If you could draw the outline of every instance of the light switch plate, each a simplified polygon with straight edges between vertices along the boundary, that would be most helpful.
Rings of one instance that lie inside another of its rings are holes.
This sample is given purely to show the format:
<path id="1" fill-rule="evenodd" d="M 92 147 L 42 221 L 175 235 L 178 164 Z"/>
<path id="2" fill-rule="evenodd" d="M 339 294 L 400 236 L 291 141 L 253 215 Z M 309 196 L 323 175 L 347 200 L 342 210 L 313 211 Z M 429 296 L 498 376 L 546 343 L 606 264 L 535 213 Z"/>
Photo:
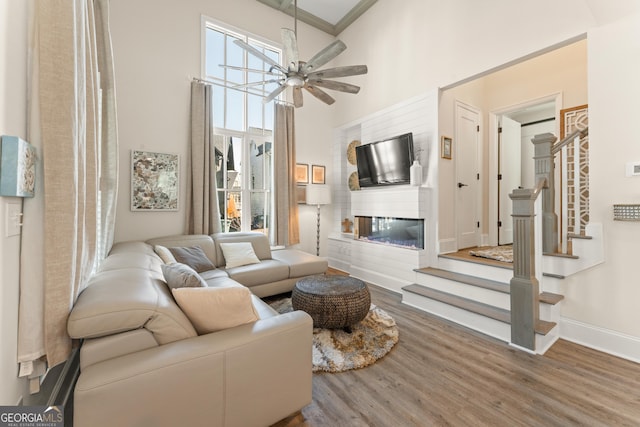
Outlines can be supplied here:
<path id="1" fill-rule="evenodd" d="M 17 203 L 7 202 L 5 210 L 5 228 L 6 232 L 4 236 L 9 237 L 17 235 L 20 235 L 21 231 L 22 223 L 22 219 L 21 204 Z"/>

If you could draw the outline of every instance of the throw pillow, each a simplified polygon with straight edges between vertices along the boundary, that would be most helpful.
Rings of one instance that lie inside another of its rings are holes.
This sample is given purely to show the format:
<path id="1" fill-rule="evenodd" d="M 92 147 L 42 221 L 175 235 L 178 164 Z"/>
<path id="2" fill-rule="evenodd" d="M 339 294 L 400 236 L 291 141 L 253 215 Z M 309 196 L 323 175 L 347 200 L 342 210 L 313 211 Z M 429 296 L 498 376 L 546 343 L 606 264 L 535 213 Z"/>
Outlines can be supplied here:
<path id="1" fill-rule="evenodd" d="M 205 271 L 212 270 L 216 268 L 215 266 L 200 247 L 196 246 L 191 247 L 170 247 L 169 250 L 175 258 L 177 262 L 185 264 L 189 266 L 199 273 Z"/>
<path id="2" fill-rule="evenodd" d="M 158 245 L 155 245 L 154 248 L 155 253 L 160 257 L 165 264 L 169 264 L 177 262 L 175 258 L 171 252 L 166 247 Z"/>
<path id="3" fill-rule="evenodd" d="M 195 287 L 207 287 L 206 283 L 197 272 L 187 265 L 179 263 L 173 263 L 171 264 L 162 264 L 161 268 L 166 282 L 170 289 L 188 287 L 192 288 Z"/>
<path id="4" fill-rule="evenodd" d="M 226 269 L 251 264 L 260 263 L 260 261 L 256 255 L 250 242 L 236 242 L 232 243 L 219 243 L 226 261 Z"/>
<path id="5" fill-rule="evenodd" d="M 257 321 L 259 318 L 252 302 L 250 291 L 244 287 L 232 287 L 208 288 L 180 288 L 172 290 L 175 300 L 191 322 L 198 334 L 205 334 Z"/>

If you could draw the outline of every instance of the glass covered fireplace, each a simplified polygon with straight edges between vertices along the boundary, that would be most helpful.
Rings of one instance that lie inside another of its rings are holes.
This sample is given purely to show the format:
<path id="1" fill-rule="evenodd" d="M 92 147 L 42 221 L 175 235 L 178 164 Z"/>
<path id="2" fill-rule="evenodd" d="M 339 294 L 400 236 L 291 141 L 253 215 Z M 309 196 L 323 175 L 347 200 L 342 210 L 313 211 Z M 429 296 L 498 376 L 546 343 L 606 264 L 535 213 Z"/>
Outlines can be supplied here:
<path id="1" fill-rule="evenodd" d="M 382 217 L 375 217 L 355 216 L 355 235 L 356 239 L 375 243 L 384 244 L 415 249 L 424 249 L 424 219 L 413 219 Z"/>

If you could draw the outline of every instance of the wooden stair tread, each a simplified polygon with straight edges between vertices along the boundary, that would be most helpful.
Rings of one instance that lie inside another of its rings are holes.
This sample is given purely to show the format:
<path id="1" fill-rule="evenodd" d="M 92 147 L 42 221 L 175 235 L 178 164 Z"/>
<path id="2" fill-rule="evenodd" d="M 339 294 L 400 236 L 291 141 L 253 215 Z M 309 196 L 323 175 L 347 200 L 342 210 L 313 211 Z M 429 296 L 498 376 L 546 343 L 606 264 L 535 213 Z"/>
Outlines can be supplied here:
<path id="1" fill-rule="evenodd" d="M 402 290 L 426 297 L 434 300 L 490 318 L 510 325 L 511 318 L 510 311 L 455 295 L 433 289 L 417 284 L 411 284 L 402 288 Z M 535 332 L 542 335 L 549 333 L 557 323 L 540 320 L 536 322 Z"/>
<path id="2" fill-rule="evenodd" d="M 490 266 L 499 268 L 508 269 L 513 269 L 513 264 L 511 263 L 489 259 L 487 258 L 467 256 L 460 256 L 455 253 L 451 254 L 447 253 L 448 254 L 439 254 L 438 257 L 443 258 L 450 259 L 463 262 L 472 263 Z"/>
<path id="3" fill-rule="evenodd" d="M 503 293 L 510 293 L 510 284 L 499 282 L 493 280 L 485 279 L 474 276 L 458 273 L 431 267 L 416 269 L 416 272 L 442 278 L 459 282 L 474 286 L 492 290 Z"/>
<path id="4" fill-rule="evenodd" d="M 546 303 L 549 304 L 554 305 L 558 303 L 564 299 L 564 296 L 562 295 L 549 292 L 544 292 L 540 293 L 539 298 L 540 302 Z"/>
<path id="5" fill-rule="evenodd" d="M 575 255 L 570 254 L 558 253 L 543 253 L 544 256 L 548 256 L 564 258 L 575 259 L 579 259 L 579 257 Z"/>

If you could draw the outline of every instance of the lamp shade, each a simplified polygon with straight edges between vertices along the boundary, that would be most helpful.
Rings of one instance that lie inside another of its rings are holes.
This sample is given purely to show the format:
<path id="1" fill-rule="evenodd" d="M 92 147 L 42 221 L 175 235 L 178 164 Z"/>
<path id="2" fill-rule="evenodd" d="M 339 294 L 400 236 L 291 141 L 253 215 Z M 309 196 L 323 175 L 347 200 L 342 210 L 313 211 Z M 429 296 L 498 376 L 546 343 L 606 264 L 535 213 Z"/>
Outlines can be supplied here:
<path id="1" fill-rule="evenodd" d="M 306 195 L 306 204 L 313 205 L 327 205 L 331 203 L 331 194 L 330 187 L 327 185 L 312 184 L 307 186 Z"/>

